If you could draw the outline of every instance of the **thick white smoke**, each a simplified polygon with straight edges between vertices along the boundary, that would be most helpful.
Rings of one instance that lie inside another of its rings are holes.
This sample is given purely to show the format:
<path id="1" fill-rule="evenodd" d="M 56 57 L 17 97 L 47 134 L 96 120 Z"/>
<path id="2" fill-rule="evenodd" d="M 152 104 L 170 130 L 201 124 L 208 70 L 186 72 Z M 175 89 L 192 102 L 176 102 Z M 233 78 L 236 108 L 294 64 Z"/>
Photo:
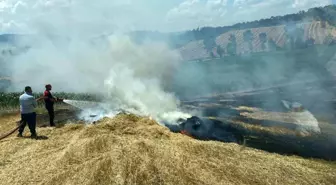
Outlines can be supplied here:
<path id="1" fill-rule="evenodd" d="M 178 53 L 170 50 L 163 44 L 153 43 L 142 45 L 135 45 L 126 35 L 112 35 L 107 38 L 105 47 L 101 46 L 97 47 L 89 42 L 79 41 L 81 42 L 73 42 L 58 45 L 61 47 L 56 47 L 48 42 L 38 46 L 33 45 L 32 49 L 16 58 L 12 66 L 12 71 L 13 79 L 15 83 L 13 88 L 19 90 L 25 85 L 29 85 L 36 87 L 49 83 L 53 84 L 56 91 L 79 92 L 85 92 L 96 93 L 104 95 L 109 103 L 113 104 L 115 108 L 122 108 L 138 114 L 147 115 L 157 118 L 160 114 L 178 110 L 178 101 L 173 94 L 167 93 L 164 89 L 169 87 L 169 82 L 180 60 Z"/>
<path id="2" fill-rule="evenodd" d="M 106 1 L 97 4 L 87 1 L 83 2 L 75 1 L 63 4 L 52 9 L 48 6 L 40 8 L 38 3 L 34 4 L 30 2 L 24 6 L 35 5 L 28 11 L 21 11 L 27 16 L 25 26 L 32 34 L 19 42 L 19 46 L 26 46 L 31 47 L 27 51 L 13 58 L 10 68 L 14 83 L 10 90 L 21 91 L 24 86 L 29 85 L 36 91 L 42 91 L 45 84 L 49 83 L 53 85 L 54 91 L 98 93 L 106 97 L 106 102 L 117 108 L 123 108 L 144 115 L 149 115 L 159 120 L 160 115 L 169 112 L 178 111 L 178 100 L 165 90 L 169 88 L 171 78 L 180 61 L 179 53 L 171 50 L 164 44 L 150 42 L 140 45 L 133 43 L 129 37 L 123 33 L 124 29 L 117 29 L 122 25 L 118 19 L 112 18 L 114 14 L 113 10 L 107 11 L 108 7 L 117 7 L 117 4 Z M 23 15 L 18 16 L 23 21 Z"/>

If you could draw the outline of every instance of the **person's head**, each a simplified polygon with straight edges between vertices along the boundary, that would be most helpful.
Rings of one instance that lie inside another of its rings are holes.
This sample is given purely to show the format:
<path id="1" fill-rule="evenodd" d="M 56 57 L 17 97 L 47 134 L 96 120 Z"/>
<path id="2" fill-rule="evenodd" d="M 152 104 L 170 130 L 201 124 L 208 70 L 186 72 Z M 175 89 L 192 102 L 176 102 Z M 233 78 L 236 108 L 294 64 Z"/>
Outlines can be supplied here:
<path id="1" fill-rule="evenodd" d="M 25 92 L 31 94 L 32 92 L 32 88 L 30 86 L 26 86 L 25 88 Z"/>
<path id="2" fill-rule="evenodd" d="M 52 86 L 49 84 L 48 84 L 45 86 L 46 90 L 52 90 Z"/>

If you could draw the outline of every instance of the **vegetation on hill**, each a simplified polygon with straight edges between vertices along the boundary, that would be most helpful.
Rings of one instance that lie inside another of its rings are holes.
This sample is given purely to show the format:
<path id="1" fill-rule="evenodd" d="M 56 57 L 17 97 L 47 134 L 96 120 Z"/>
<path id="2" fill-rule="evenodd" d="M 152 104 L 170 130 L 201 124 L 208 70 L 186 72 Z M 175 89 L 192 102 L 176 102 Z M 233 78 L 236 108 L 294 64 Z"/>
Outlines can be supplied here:
<path id="1" fill-rule="evenodd" d="M 284 50 L 299 49 L 306 48 L 315 44 L 323 44 L 328 45 L 336 43 L 336 5 L 328 5 L 330 6 L 312 8 L 306 11 L 301 11 L 297 13 L 280 16 L 275 16 L 265 19 L 248 22 L 239 23 L 231 26 L 213 27 L 203 27 L 180 33 L 166 33 L 142 31 L 130 33 L 137 42 L 142 42 L 147 39 L 165 41 L 173 48 L 178 49 L 186 60 L 192 60 L 204 58 L 211 58 L 222 57 L 228 55 L 232 55 L 243 54 L 247 52 L 256 52 L 265 51 Z"/>
<path id="2" fill-rule="evenodd" d="M 220 35 L 227 32 L 235 30 L 248 29 L 263 27 L 279 26 L 285 24 L 289 25 L 295 23 L 304 22 L 321 21 L 327 23 L 331 25 L 336 26 L 336 5 L 329 5 L 324 7 L 318 7 L 312 8 L 306 11 L 301 11 L 294 14 L 290 14 L 282 16 L 273 16 L 269 18 L 247 22 L 238 23 L 231 26 L 209 27 L 204 27 L 198 28 L 180 33 L 162 33 L 158 32 L 138 31 L 132 33 L 139 41 L 143 41 L 142 39 L 150 38 L 156 40 L 170 40 L 171 45 L 175 48 L 179 48 L 194 40 L 213 40 Z"/>
<path id="3" fill-rule="evenodd" d="M 227 32 L 235 30 L 248 29 L 263 27 L 269 27 L 273 26 L 286 25 L 290 27 L 292 24 L 304 22 L 321 21 L 325 24 L 327 23 L 331 25 L 336 26 L 336 5 L 328 5 L 330 6 L 312 8 L 306 11 L 301 11 L 294 14 L 290 14 L 282 16 L 273 16 L 270 18 L 252 21 L 253 22 L 245 22 L 236 24 L 231 26 L 215 27 L 204 27 L 191 30 L 184 33 L 180 35 L 181 41 L 180 46 L 185 45 L 183 42 L 189 42 L 193 40 L 205 40 L 214 39 L 220 35 Z M 250 36 L 248 32 L 247 30 L 247 36 Z"/>
<path id="4" fill-rule="evenodd" d="M 333 26 L 327 23 L 315 21 L 314 22 L 304 23 L 296 23 L 270 27 L 263 27 L 248 29 L 233 30 L 222 34 L 215 38 L 215 40 L 210 39 L 192 41 L 178 49 L 185 60 L 193 60 L 211 58 L 217 58 L 227 56 L 239 55 L 258 52 L 280 51 L 289 52 L 296 49 L 303 49 L 311 47 L 315 45 L 335 45 L 336 35 L 336 27 Z"/>

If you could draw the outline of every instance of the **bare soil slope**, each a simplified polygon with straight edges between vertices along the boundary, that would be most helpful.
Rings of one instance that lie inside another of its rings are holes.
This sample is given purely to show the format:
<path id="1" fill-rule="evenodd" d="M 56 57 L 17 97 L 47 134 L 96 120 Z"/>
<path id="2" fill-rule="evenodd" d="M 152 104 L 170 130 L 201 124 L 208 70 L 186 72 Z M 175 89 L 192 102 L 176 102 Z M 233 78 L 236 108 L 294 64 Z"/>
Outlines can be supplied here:
<path id="1" fill-rule="evenodd" d="M 171 133 L 168 129 L 160 126 L 152 120 L 131 115 L 120 115 L 112 119 L 105 119 L 94 125 L 69 124 L 61 128 L 38 128 L 38 134 L 47 138 L 43 140 L 34 140 L 12 136 L 0 141 L 0 184 L 84 184 L 175 184 L 222 184 L 332 184 L 336 182 L 336 164 L 323 161 L 308 160 L 296 157 L 287 157 L 247 148 L 243 149 L 239 145 L 216 142 L 210 142 L 198 141 L 184 135 Z M 17 114 L 0 118 L 0 127 L 1 133 L 12 128 L 18 118 Z"/>

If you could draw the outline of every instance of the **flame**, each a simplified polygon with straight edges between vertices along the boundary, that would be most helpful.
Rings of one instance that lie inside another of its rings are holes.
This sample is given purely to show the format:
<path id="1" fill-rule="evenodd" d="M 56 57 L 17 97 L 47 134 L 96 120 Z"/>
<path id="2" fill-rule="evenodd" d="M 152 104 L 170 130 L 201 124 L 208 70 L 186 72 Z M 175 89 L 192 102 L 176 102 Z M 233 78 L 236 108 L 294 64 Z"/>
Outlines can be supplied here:
<path id="1" fill-rule="evenodd" d="M 194 138 L 192 135 L 185 130 L 182 130 L 180 133 L 184 135 L 186 135 L 192 138 Z"/>

